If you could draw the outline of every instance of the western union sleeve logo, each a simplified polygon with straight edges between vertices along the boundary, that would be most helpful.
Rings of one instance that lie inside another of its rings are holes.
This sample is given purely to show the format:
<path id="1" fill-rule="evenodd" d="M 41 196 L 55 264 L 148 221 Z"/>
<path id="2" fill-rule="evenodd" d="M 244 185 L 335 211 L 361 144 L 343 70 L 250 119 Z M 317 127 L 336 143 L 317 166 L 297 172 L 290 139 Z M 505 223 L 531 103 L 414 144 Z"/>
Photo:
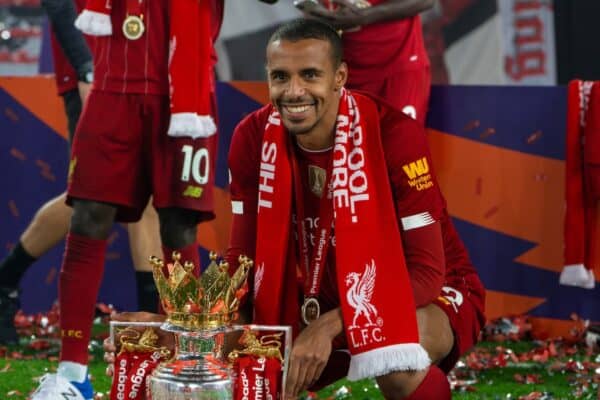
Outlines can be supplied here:
<path id="1" fill-rule="evenodd" d="M 423 156 L 423 158 L 405 165 L 403 167 L 404 171 L 411 180 L 415 178 L 429 173 L 429 168 L 427 158 Z"/>
<path id="2" fill-rule="evenodd" d="M 428 162 L 426 157 L 422 158 L 405 165 L 402 167 L 404 171 L 408 177 L 408 182 L 409 186 L 415 188 L 419 191 L 427 189 L 433 187 L 433 183 L 431 175 L 429 172 L 429 167 Z"/>

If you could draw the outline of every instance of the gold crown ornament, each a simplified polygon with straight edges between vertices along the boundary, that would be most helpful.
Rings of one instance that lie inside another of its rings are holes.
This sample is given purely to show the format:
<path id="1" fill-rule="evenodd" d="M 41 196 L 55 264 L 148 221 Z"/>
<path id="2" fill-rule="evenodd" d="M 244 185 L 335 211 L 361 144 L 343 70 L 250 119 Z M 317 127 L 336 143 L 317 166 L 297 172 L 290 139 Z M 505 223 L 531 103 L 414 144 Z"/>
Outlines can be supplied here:
<path id="1" fill-rule="evenodd" d="M 164 261 L 154 256 L 150 257 L 155 282 L 161 301 L 162 306 L 167 315 L 167 323 L 176 328 L 186 331 L 208 330 L 221 328 L 231 323 L 237 312 L 241 298 L 248 292 L 247 278 L 253 262 L 245 256 L 239 256 L 239 266 L 233 275 L 229 275 L 229 264 L 224 261 L 217 263 L 217 256 L 215 252 L 210 253 L 210 264 L 199 279 L 193 273 L 194 265 L 188 261 L 181 263 L 181 255 L 177 252 L 173 252 L 173 263 L 165 265 L 168 273 L 166 277 Z"/>

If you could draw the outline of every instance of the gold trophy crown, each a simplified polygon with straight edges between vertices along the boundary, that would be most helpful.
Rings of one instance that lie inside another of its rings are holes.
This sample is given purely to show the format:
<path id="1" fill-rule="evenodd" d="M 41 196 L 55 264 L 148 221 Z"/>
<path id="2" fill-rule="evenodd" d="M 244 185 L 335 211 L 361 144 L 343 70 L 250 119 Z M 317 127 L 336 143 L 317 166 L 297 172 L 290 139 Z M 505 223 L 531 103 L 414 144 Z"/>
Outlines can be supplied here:
<path id="1" fill-rule="evenodd" d="M 173 263 L 166 266 L 166 276 L 164 261 L 152 255 L 149 260 L 152 265 L 154 278 L 159 294 L 162 306 L 167 315 L 167 323 L 178 328 L 191 331 L 215 329 L 228 325 L 234 318 L 240 304 L 241 299 L 247 291 L 247 281 L 248 273 L 253 264 L 251 260 L 244 256 L 239 256 L 239 267 L 231 276 L 229 272 L 229 264 L 224 261 L 217 263 L 217 256 L 215 252 L 210 253 L 211 262 L 199 279 L 193 274 L 194 266 L 190 261 L 180 262 L 181 256 L 178 252 L 173 252 Z"/>

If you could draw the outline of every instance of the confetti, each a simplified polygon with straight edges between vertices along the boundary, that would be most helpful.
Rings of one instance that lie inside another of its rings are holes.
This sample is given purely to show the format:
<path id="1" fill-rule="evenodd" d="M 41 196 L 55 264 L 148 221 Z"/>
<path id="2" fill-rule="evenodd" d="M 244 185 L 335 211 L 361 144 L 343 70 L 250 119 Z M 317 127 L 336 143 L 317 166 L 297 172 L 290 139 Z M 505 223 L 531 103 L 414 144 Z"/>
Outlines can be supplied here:
<path id="1" fill-rule="evenodd" d="M 487 218 L 491 218 L 494 215 L 499 211 L 499 206 L 493 206 L 484 214 L 484 218 L 489 219 Z"/>
<path id="2" fill-rule="evenodd" d="M 538 130 L 536 131 L 527 137 L 526 142 L 528 144 L 532 144 L 541 138 L 543 133 L 542 132 L 541 130 Z"/>
<path id="3" fill-rule="evenodd" d="M 480 176 L 478 179 L 477 177 L 475 188 L 475 194 L 477 195 L 481 195 L 482 193 L 482 188 L 483 180 Z"/>
<path id="4" fill-rule="evenodd" d="M 480 139 L 486 139 L 496 133 L 496 130 L 493 128 L 487 128 L 486 130 L 479 135 Z"/>
<path id="5" fill-rule="evenodd" d="M 473 130 L 479 127 L 480 125 L 480 121 L 478 120 L 472 120 L 465 125 L 463 129 L 464 132 L 468 132 Z"/>
<path id="6" fill-rule="evenodd" d="M 10 151 L 11 156 L 18 159 L 22 161 L 26 161 L 26 157 L 24 153 L 17 149 L 13 147 Z"/>
<path id="7" fill-rule="evenodd" d="M 53 284 L 57 274 L 57 268 L 55 267 L 51 267 L 47 274 L 45 279 L 44 281 L 46 285 L 51 285 Z"/>
<path id="8" fill-rule="evenodd" d="M 5 111 L 5 115 L 11 120 L 14 122 L 18 122 L 19 120 L 19 118 L 16 112 L 12 109 L 8 107 L 3 111 Z"/>
<path id="9" fill-rule="evenodd" d="M 19 211 L 14 200 L 10 200 L 8 204 L 9 209 L 11 213 L 14 217 L 19 217 L 20 215 Z"/>

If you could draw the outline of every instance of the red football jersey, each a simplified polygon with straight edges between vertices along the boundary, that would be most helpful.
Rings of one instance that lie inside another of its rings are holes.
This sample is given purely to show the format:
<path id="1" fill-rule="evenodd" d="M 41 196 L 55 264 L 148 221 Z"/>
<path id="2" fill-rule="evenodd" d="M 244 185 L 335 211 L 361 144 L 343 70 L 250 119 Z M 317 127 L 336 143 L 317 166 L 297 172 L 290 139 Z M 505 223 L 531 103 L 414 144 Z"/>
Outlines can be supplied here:
<path id="1" fill-rule="evenodd" d="M 143 11 L 146 33 L 138 40 L 128 40 L 123 35 L 121 29 L 126 13 L 126 2 L 114 2 L 111 15 L 113 30 L 113 35 L 109 37 L 101 37 L 97 39 L 97 45 L 94 54 L 95 59 L 94 88 L 98 90 L 123 93 L 133 93 L 168 94 L 168 66 L 170 11 L 169 0 L 143 1 Z M 215 40 L 219 32 L 223 16 L 223 0 L 212 0 L 213 12 L 212 28 L 213 40 Z M 216 54 L 213 50 L 212 60 L 216 64 Z"/>
<path id="2" fill-rule="evenodd" d="M 142 10 L 146 31 L 139 40 L 127 40 L 122 33 L 122 27 L 126 14 L 127 1 L 112 2 L 111 20 L 113 28 L 113 35 L 97 37 L 94 53 L 94 90 L 122 93 L 157 94 L 168 94 L 168 70 L 169 6 L 169 0 L 143 1 Z"/>
<path id="3" fill-rule="evenodd" d="M 464 291 L 483 296 L 483 288 L 464 246 L 453 227 L 446 209 L 446 204 L 434 175 L 425 135 L 421 126 L 409 117 L 384 105 L 380 105 L 382 141 L 395 205 L 398 224 L 403 235 L 408 231 L 434 221 L 441 225 L 445 265 L 435 265 L 430 262 L 422 257 L 423 252 L 416 249 L 404 248 L 413 287 L 419 286 L 426 290 L 424 285 L 414 285 L 412 270 L 426 265 L 439 271 L 445 270 L 445 283 L 459 288 Z M 233 263 L 239 254 L 246 254 L 254 258 L 256 238 L 256 224 L 259 172 L 259 158 L 265 124 L 272 109 L 270 104 L 247 116 L 238 126 L 233 136 L 229 154 L 229 166 L 231 173 L 231 183 L 230 188 L 234 218 L 228 259 Z M 329 158 L 327 153 L 315 153 L 297 149 L 299 164 L 303 179 L 308 186 L 304 191 L 305 217 L 310 239 L 318 223 L 318 197 L 312 195 L 315 189 L 309 170 L 310 165 L 326 169 Z M 328 254 L 329 269 L 323 274 L 321 297 L 327 308 L 336 306 L 337 298 L 335 275 L 331 268 L 335 262 L 333 251 Z M 432 271 L 424 271 L 424 277 Z M 420 247 L 428 244 L 420 242 Z M 335 242 L 334 237 L 330 250 Z"/>
<path id="4" fill-rule="evenodd" d="M 394 21 L 377 23 L 361 27 L 357 30 L 344 32 L 342 36 L 344 48 L 344 58 L 349 67 L 349 83 L 356 85 L 362 82 L 372 80 L 376 77 L 385 78 L 394 75 L 401 71 L 422 68 L 429 66 L 429 61 L 424 44 L 420 17 L 418 15 L 413 17 Z M 370 0 L 369 2 L 374 6 L 387 0 Z"/>

